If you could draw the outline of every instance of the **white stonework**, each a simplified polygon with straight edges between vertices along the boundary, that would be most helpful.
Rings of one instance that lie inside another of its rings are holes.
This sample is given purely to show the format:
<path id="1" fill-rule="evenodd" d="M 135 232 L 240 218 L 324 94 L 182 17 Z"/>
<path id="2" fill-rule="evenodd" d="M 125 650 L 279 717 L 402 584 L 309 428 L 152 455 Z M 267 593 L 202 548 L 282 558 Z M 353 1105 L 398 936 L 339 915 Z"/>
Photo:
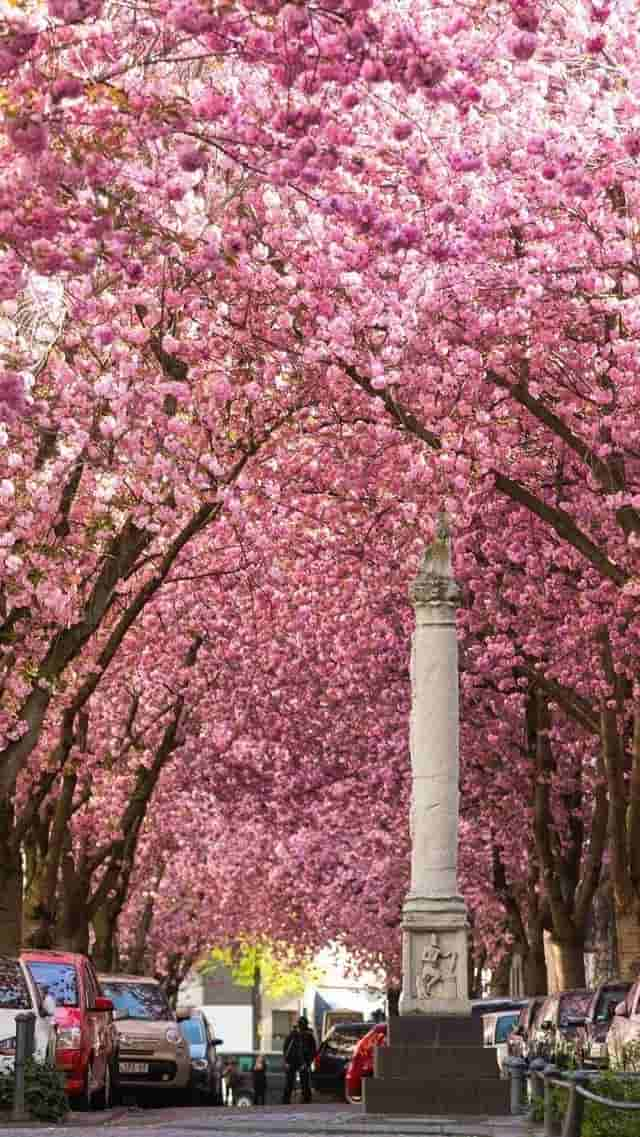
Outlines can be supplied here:
<path id="1" fill-rule="evenodd" d="M 411 663 L 412 700 L 410 734 L 412 773 L 411 829 L 411 885 L 403 909 L 403 990 L 400 1002 L 400 1014 L 420 1012 L 430 1014 L 470 1014 L 468 994 L 468 926 L 466 909 L 457 884 L 457 857 L 459 802 L 458 735 L 459 731 L 458 654 L 455 620 L 459 591 L 452 574 L 448 534 L 442 521 L 436 539 L 426 552 L 419 574 L 409 589 L 416 616 Z"/>

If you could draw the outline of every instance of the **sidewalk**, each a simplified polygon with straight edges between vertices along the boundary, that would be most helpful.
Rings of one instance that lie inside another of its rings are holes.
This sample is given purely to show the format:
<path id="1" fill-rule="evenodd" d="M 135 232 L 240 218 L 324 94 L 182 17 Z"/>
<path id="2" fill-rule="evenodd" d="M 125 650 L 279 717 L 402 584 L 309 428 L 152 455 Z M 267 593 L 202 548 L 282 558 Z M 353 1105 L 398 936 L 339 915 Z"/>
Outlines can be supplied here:
<path id="1" fill-rule="evenodd" d="M 530 1126 L 523 1118 L 443 1118 L 365 1115 L 358 1106 L 350 1107 L 342 1104 L 285 1107 L 277 1106 L 261 1109 L 225 1109 L 206 1107 L 172 1107 L 145 1109 L 119 1109 L 103 1114 L 72 1114 L 62 1125 L 40 1124 L 0 1124 L 0 1137 L 42 1137 L 43 1133 L 64 1137 L 147 1137 L 260 1137 L 541 1137 L 541 1130 Z"/>

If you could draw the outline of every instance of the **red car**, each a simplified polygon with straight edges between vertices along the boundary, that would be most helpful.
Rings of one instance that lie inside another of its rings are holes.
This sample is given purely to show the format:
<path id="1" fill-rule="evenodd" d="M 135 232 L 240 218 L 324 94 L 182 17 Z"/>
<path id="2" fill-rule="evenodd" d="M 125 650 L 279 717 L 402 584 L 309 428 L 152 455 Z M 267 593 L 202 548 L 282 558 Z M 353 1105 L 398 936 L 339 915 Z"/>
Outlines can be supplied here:
<path id="1" fill-rule="evenodd" d="M 373 1074 L 374 1051 L 377 1046 L 386 1045 L 387 1035 L 387 1027 L 386 1023 L 380 1023 L 371 1029 L 356 1045 L 346 1070 L 345 1081 L 345 1098 L 353 1104 L 362 1101 L 362 1079 Z"/>
<path id="2" fill-rule="evenodd" d="M 85 955 L 60 951 L 35 950 L 23 950 L 21 957 L 44 997 L 51 997 L 55 1003 L 55 1018 L 57 1029 L 56 1066 L 65 1076 L 65 1090 L 71 1101 L 83 1109 L 107 1109 L 113 1102 L 114 1077 L 117 1066 L 117 1037 L 113 1021 L 113 1003 L 103 996 L 93 964 Z"/>

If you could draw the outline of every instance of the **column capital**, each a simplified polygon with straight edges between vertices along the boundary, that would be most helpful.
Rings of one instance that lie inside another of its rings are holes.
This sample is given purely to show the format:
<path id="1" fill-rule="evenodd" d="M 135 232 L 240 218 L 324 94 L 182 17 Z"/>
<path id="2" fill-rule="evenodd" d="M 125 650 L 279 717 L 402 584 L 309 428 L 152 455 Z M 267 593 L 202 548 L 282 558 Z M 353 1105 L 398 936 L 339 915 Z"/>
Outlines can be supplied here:
<path id="1" fill-rule="evenodd" d="M 409 597 L 414 607 L 444 605 L 458 606 L 461 598 L 461 592 L 453 574 L 451 560 L 451 545 L 448 522 L 443 513 L 438 520 L 436 535 L 432 543 L 426 548 L 420 568 L 416 577 L 409 586 Z"/>

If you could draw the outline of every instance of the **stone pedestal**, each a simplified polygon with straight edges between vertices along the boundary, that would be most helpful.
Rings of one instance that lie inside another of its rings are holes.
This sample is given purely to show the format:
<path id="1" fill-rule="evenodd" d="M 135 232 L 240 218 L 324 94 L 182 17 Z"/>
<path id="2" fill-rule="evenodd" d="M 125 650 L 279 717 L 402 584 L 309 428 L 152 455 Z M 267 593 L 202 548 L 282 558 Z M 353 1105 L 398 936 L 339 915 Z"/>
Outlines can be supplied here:
<path id="1" fill-rule="evenodd" d="M 409 590 L 416 616 L 411 663 L 412 700 L 410 738 L 412 772 L 411 823 L 411 885 L 403 907 L 403 988 L 400 1000 L 400 1017 L 390 1019 L 388 1045 L 376 1051 L 375 1076 L 365 1081 L 364 1103 L 367 1113 L 460 1114 L 506 1114 L 509 1110 L 508 1084 L 499 1080 L 496 1051 L 482 1047 L 481 1017 L 472 1015 L 468 994 L 468 922 L 464 901 L 457 891 L 457 853 L 459 818 L 459 784 L 458 737 L 459 726 L 458 655 L 455 619 L 460 594 L 452 574 L 448 534 L 442 521 L 436 539 L 427 551 L 419 573 Z"/>
<path id="2" fill-rule="evenodd" d="M 400 1002 L 401 1014 L 458 1015 L 470 1014 L 471 1006 L 468 997 L 468 928 L 466 908 L 461 898 L 414 898 L 407 899 L 403 909 L 403 989 Z"/>

